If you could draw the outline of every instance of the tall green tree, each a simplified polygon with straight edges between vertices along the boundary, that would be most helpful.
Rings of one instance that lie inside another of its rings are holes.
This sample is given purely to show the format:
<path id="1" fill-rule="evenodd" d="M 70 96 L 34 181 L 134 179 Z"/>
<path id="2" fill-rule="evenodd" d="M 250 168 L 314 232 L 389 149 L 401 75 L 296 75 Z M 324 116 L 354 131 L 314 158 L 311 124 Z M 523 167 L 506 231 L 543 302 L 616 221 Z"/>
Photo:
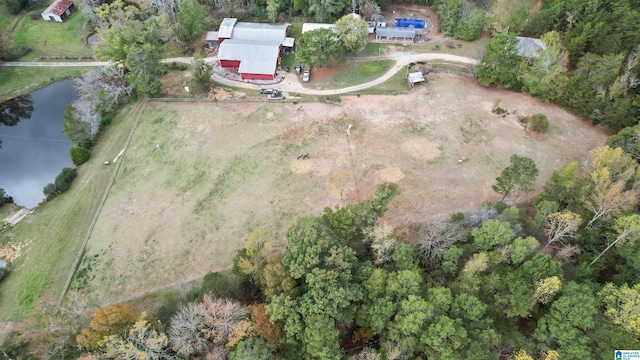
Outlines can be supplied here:
<path id="1" fill-rule="evenodd" d="M 180 4 L 180 9 L 177 15 L 177 33 L 181 40 L 186 41 L 192 41 L 194 40 L 203 33 L 207 26 L 206 18 L 208 14 L 206 8 L 196 0 L 182 0 Z"/>
<path id="2" fill-rule="evenodd" d="M 367 43 L 368 35 L 368 28 L 367 23 L 363 20 L 350 14 L 348 14 L 339 19 L 336 23 L 336 33 L 347 53 L 350 53 L 358 51 L 364 48 Z"/>
<path id="3" fill-rule="evenodd" d="M 344 56 L 345 51 L 342 43 L 333 30 L 324 28 L 326 29 L 318 29 L 306 32 L 298 39 L 296 46 L 296 61 L 307 67 L 324 67 L 332 60 L 341 60 Z"/>
<path id="4" fill-rule="evenodd" d="M 527 192 L 533 190 L 539 171 L 534 161 L 529 157 L 513 154 L 510 159 L 510 165 L 506 167 L 496 179 L 496 184 L 492 186 L 493 190 L 503 195 L 502 199 L 499 201 L 503 201 L 512 191 L 517 190 Z"/>
<path id="5" fill-rule="evenodd" d="M 637 336 L 640 336 L 640 283 L 630 287 L 626 284 L 619 286 L 612 283 L 607 283 L 603 288 L 599 294 L 605 307 L 604 315 L 616 325 L 621 327 Z"/>
<path id="6" fill-rule="evenodd" d="M 522 59 L 517 52 L 518 41 L 514 33 L 502 33 L 494 36 L 491 41 L 487 46 L 485 54 L 476 69 L 478 82 L 484 86 L 495 86 L 501 88 L 516 90 L 520 90 L 522 85 L 519 79 L 519 73 L 522 63 Z"/>

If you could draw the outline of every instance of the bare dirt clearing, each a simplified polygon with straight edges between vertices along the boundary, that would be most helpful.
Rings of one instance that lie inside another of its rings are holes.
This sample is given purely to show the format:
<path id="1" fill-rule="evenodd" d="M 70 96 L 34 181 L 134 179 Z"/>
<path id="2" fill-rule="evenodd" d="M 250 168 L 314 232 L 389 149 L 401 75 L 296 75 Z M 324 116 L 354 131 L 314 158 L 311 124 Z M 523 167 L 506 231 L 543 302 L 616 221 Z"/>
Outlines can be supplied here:
<path id="1" fill-rule="evenodd" d="M 430 214 L 460 211 L 500 197 L 491 190 L 491 185 L 513 153 L 533 157 L 541 171 L 538 184 L 542 184 L 554 169 L 579 158 L 590 149 L 604 143 L 605 134 L 557 106 L 542 104 L 526 95 L 482 88 L 469 79 L 440 73 L 410 95 L 343 97 L 342 105 L 315 103 L 288 104 L 263 102 L 175 103 L 148 103 L 87 247 L 86 253 L 72 285 L 90 290 L 98 301 L 110 302 L 184 279 L 192 279 L 231 266 L 233 253 L 243 246 L 251 230 L 262 229 L 282 245 L 287 229 L 298 216 L 320 214 L 323 208 L 358 201 L 371 195 L 377 182 L 396 181 L 403 192 L 393 202 L 386 219 L 392 223 L 402 209 L 422 208 Z M 501 97 L 501 106 L 522 115 L 547 114 L 550 123 L 549 133 L 539 137 L 528 136 L 513 115 L 503 118 L 491 113 L 492 103 Z M 309 153 L 309 159 L 296 160 L 300 153 Z M 467 156 L 470 160 L 460 164 L 457 160 Z"/>

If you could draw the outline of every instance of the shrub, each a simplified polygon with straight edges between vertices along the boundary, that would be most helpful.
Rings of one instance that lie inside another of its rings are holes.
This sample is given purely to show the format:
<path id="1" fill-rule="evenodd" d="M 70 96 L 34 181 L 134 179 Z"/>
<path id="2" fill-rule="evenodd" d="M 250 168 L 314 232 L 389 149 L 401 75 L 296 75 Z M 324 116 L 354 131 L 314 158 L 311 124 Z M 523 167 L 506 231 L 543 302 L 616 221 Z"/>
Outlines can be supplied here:
<path id="1" fill-rule="evenodd" d="M 537 132 L 546 132 L 548 128 L 548 120 L 546 115 L 542 114 L 535 114 L 530 118 L 529 123 L 529 127 L 532 131 Z"/>
<path id="2" fill-rule="evenodd" d="M 44 195 L 49 199 L 55 196 L 56 194 L 56 188 L 54 184 L 52 183 L 50 183 L 46 185 L 43 190 Z"/>
<path id="3" fill-rule="evenodd" d="M 77 166 L 78 166 L 84 163 L 89 160 L 90 156 L 90 152 L 84 147 L 80 146 L 75 146 L 70 148 L 70 153 L 72 162 Z"/>
<path id="4" fill-rule="evenodd" d="M 75 169 L 69 168 L 63 168 L 59 175 L 56 178 L 54 182 L 55 187 L 58 194 L 62 193 L 68 190 L 71 186 L 71 185 L 77 174 Z"/>

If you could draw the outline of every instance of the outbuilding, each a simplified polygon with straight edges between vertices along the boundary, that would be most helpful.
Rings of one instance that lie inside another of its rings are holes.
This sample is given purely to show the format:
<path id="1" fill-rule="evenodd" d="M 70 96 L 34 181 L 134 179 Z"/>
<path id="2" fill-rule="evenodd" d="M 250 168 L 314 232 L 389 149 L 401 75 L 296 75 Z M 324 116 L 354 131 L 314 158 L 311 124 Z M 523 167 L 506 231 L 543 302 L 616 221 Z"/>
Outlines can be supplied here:
<path id="1" fill-rule="evenodd" d="M 44 20 L 49 21 L 63 22 L 66 18 L 70 16 L 75 9 L 75 6 L 72 0 L 55 0 L 52 4 L 47 7 L 44 12 L 41 13 L 41 16 Z"/>
<path id="2" fill-rule="evenodd" d="M 415 29 L 409 28 L 387 27 L 381 28 L 376 28 L 376 41 L 381 41 L 404 42 L 413 42 L 416 35 Z"/>

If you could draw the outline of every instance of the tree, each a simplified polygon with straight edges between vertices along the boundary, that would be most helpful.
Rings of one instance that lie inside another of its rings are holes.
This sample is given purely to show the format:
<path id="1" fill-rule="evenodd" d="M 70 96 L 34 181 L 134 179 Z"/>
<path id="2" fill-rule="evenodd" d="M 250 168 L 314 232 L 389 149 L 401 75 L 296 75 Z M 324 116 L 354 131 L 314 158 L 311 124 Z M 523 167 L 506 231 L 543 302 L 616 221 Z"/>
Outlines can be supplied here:
<path id="1" fill-rule="evenodd" d="M 233 347 L 243 338 L 248 335 L 247 333 L 251 323 L 248 321 L 249 311 L 242 305 L 230 299 L 217 299 L 210 295 L 205 295 L 201 303 L 198 304 L 199 310 L 203 315 L 200 318 L 197 327 L 201 334 L 215 345 L 221 345 L 229 347 Z"/>
<path id="2" fill-rule="evenodd" d="M 342 44 L 333 30 L 324 28 L 309 31 L 301 35 L 296 46 L 296 60 L 306 67 L 325 67 L 331 59 L 341 60 L 344 55 L 344 49 Z"/>
<path id="3" fill-rule="evenodd" d="M 365 0 L 360 2 L 360 14 L 365 21 L 374 21 L 378 19 L 381 15 L 382 11 L 379 5 L 376 1 L 372 0 Z"/>
<path id="4" fill-rule="evenodd" d="M 77 174 L 75 169 L 69 168 L 63 168 L 58 176 L 56 176 L 54 183 L 57 193 L 62 193 L 67 191 L 70 187 Z"/>
<path id="5" fill-rule="evenodd" d="M 345 3 L 339 0 L 309 0 L 309 5 L 308 10 L 310 14 L 314 15 L 315 20 L 321 23 L 325 22 L 326 20 L 334 18 L 334 16 L 340 13 L 345 7 Z"/>
<path id="6" fill-rule="evenodd" d="M 431 266 L 440 261 L 449 248 L 454 244 L 463 240 L 465 232 L 460 223 L 455 223 L 450 221 L 445 216 L 430 217 L 420 224 L 415 236 L 417 240 L 417 252 L 423 262 Z"/>
<path id="7" fill-rule="evenodd" d="M 303 337 L 303 341 L 305 345 L 305 352 L 309 359 L 315 359 L 330 360 L 340 358 L 339 336 L 339 332 L 335 327 L 334 320 L 328 316 L 320 314 L 313 314 L 305 318 L 305 327 Z"/>
<path id="8" fill-rule="evenodd" d="M 344 16 L 336 22 L 336 33 L 347 53 L 355 52 L 361 50 L 367 44 L 368 34 L 368 28 L 367 23 L 363 20 L 350 14 Z"/>
<path id="9" fill-rule="evenodd" d="M 394 252 L 396 241 L 393 235 L 393 227 L 387 226 L 377 226 L 365 230 L 366 243 L 370 245 L 373 256 L 374 265 L 381 266 L 390 261 Z"/>
<path id="10" fill-rule="evenodd" d="M 206 19 L 207 17 L 207 12 L 205 7 L 196 0 L 182 0 L 180 3 L 180 9 L 177 15 L 177 33 L 181 40 L 188 41 L 193 41 L 204 31 L 207 25 Z"/>
<path id="11" fill-rule="evenodd" d="M 79 146 L 75 146 L 70 148 L 70 153 L 71 159 L 74 164 L 74 165 L 78 166 L 86 162 L 90 157 L 90 153 L 85 147 Z"/>
<path id="12" fill-rule="evenodd" d="M 487 46 L 485 54 L 477 68 L 477 78 L 479 83 L 484 86 L 495 86 L 518 91 L 522 86 L 519 80 L 519 70 L 523 59 L 517 53 L 518 42 L 515 33 L 502 33 L 494 36 L 491 41 Z"/>
<path id="13" fill-rule="evenodd" d="M 468 14 L 467 16 L 459 21 L 455 27 L 454 34 L 455 39 L 461 39 L 467 41 L 471 41 L 476 39 L 482 32 L 485 26 L 485 18 L 482 10 L 478 8 L 474 7 Z"/>
<path id="14" fill-rule="evenodd" d="M 168 337 L 163 333 L 156 331 L 148 321 L 144 320 L 145 314 L 143 313 L 140 320 L 136 322 L 127 330 L 126 335 L 112 335 L 107 337 L 104 342 L 104 354 L 107 358 L 114 359 L 173 359 L 168 350 Z"/>
<path id="15" fill-rule="evenodd" d="M 560 297 L 552 303 L 549 313 L 542 316 L 534 333 L 533 337 L 549 346 L 557 349 L 561 359 L 566 358 L 592 358 L 589 349 L 589 343 L 591 339 L 585 332 L 595 328 L 598 311 L 596 300 L 591 289 L 588 285 L 569 282 L 564 288 Z"/>
<path id="16" fill-rule="evenodd" d="M 535 284 L 535 290 L 533 296 L 532 306 L 538 303 L 543 304 L 548 304 L 554 295 L 560 291 L 562 287 L 562 283 L 560 279 L 556 276 L 552 276 L 538 281 Z"/>
<path id="17" fill-rule="evenodd" d="M 236 347 L 229 353 L 228 360 L 243 360 L 247 359 L 258 360 L 269 360 L 273 358 L 272 351 L 272 346 L 260 338 L 251 337 L 240 341 Z"/>
<path id="18" fill-rule="evenodd" d="M 616 219 L 613 228 L 617 235 L 615 239 L 609 243 L 607 247 L 590 263 L 590 266 L 596 262 L 610 249 L 617 244 L 621 245 L 627 242 L 635 242 L 640 236 L 640 215 L 636 214 L 632 214 Z"/>
<path id="19" fill-rule="evenodd" d="M 538 248 L 539 244 L 538 240 L 533 237 L 527 237 L 525 238 L 519 237 L 514 239 L 509 248 L 509 253 L 511 260 L 512 264 L 519 264 L 521 263 Z"/>
<path id="20" fill-rule="evenodd" d="M 128 304 L 124 303 L 125 304 L 113 305 L 98 309 L 93 312 L 89 328 L 82 329 L 80 333 L 76 338 L 76 342 L 81 349 L 92 351 L 103 350 L 103 342 L 105 338 L 114 335 L 122 335 L 126 333 L 129 328 L 136 323 L 140 315 L 135 308 Z"/>
<path id="21" fill-rule="evenodd" d="M 251 318 L 254 325 L 259 335 L 271 343 L 278 344 L 282 335 L 282 329 L 280 324 L 271 322 L 269 316 L 266 312 L 265 304 L 256 304 L 250 306 Z"/>
<path id="22" fill-rule="evenodd" d="M 263 292 L 267 299 L 271 297 L 279 294 L 292 295 L 294 292 L 297 285 L 287 269 L 282 263 L 281 257 L 273 255 L 266 259 L 266 264 L 264 268 L 263 288 Z"/>
<path id="23" fill-rule="evenodd" d="M 600 292 L 599 295 L 603 302 L 605 308 L 604 315 L 616 325 L 621 327 L 637 336 L 640 336 L 640 312 L 637 310 L 640 309 L 640 284 L 635 284 L 632 288 L 625 284 L 620 287 L 612 283 L 607 283 Z"/>
<path id="24" fill-rule="evenodd" d="M 189 358 L 206 352 L 208 348 L 208 342 L 200 330 L 202 326 L 202 319 L 205 315 L 202 308 L 194 303 L 188 303 L 179 305 L 178 310 L 171 319 L 170 326 L 167 333 L 172 350 L 179 356 Z"/>
<path id="25" fill-rule="evenodd" d="M 493 247 L 499 245 L 507 245 L 514 239 L 516 235 L 512 229 L 511 225 L 507 222 L 499 220 L 488 220 L 483 224 L 481 228 L 474 229 L 471 233 L 474 239 L 474 244 L 478 250 L 488 250 Z"/>
<path id="26" fill-rule="evenodd" d="M 563 241 L 574 237 L 582 222 L 581 218 L 579 215 L 567 210 L 560 212 L 556 212 L 548 215 L 546 218 L 545 232 L 547 236 L 547 243 L 543 249 L 544 252 L 551 244 L 560 243 L 564 248 L 566 245 Z"/>
<path id="27" fill-rule="evenodd" d="M 514 190 L 518 190 L 527 192 L 533 190 L 539 172 L 535 163 L 531 158 L 514 154 L 510 157 L 510 165 L 503 169 L 501 175 L 496 178 L 496 184 L 492 186 L 493 190 L 500 194 L 503 194 L 502 201 Z"/>
<path id="28" fill-rule="evenodd" d="M 263 231 L 256 230 L 251 233 L 244 249 L 238 251 L 234 259 L 234 266 L 243 274 L 247 275 L 252 284 L 256 281 L 260 282 L 263 275 L 263 270 L 267 258 L 272 251 L 272 241 L 265 239 L 265 235 Z"/>

